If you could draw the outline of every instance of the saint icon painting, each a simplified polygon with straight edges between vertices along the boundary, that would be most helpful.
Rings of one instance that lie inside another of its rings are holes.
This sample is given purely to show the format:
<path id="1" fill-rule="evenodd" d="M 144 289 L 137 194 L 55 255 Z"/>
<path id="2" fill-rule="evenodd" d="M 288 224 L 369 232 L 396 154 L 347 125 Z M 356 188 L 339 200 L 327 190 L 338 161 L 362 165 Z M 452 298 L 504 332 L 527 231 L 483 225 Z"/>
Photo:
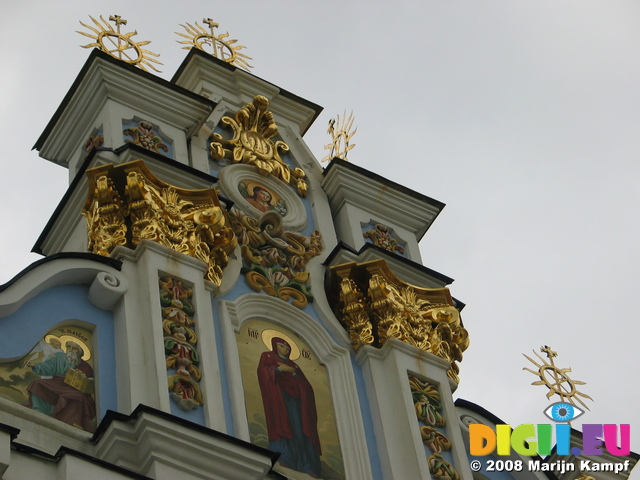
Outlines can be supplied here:
<path id="1" fill-rule="evenodd" d="M 17 359 L 0 361 L 0 396 L 19 403 L 28 408 L 92 433 L 96 427 L 96 411 L 93 361 L 91 349 L 91 333 L 86 329 L 75 326 L 55 327 L 39 340 L 35 347 L 25 355 Z"/>
<path id="2" fill-rule="evenodd" d="M 289 476 L 296 478 L 291 472 L 301 472 L 313 478 L 345 479 L 345 475 L 326 368 L 320 363 L 304 340 L 287 330 L 264 321 L 257 320 L 245 323 L 237 337 L 251 442 L 281 454 L 277 464 Z"/>
<path id="3" fill-rule="evenodd" d="M 263 401 L 269 441 L 268 449 L 281 452 L 280 463 L 284 466 L 310 474 L 319 478 L 321 474 L 321 465 L 320 460 L 321 448 L 317 428 L 317 412 L 314 391 L 301 368 L 290 358 L 292 351 L 291 344 L 281 337 L 273 336 L 271 340 L 271 351 L 262 353 L 258 367 L 257 374 Z"/>
<path id="4" fill-rule="evenodd" d="M 287 208 L 285 202 L 271 189 L 254 181 L 243 181 L 238 184 L 238 190 L 244 198 L 249 204 L 260 212 L 264 213 L 270 211 L 274 211 L 284 217 L 287 213 Z"/>

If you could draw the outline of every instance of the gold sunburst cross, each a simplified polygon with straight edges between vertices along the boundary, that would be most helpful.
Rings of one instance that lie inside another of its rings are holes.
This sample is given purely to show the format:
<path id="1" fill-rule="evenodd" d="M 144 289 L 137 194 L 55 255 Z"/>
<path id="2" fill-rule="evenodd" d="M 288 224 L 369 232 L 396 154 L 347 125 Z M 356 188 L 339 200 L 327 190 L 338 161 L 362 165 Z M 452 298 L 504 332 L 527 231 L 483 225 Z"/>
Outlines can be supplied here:
<path id="1" fill-rule="evenodd" d="M 527 370 L 541 379 L 532 383 L 532 385 L 545 385 L 549 390 L 546 396 L 549 400 L 554 394 L 560 397 L 562 402 L 568 402 L 574 405 L 576 401 L 585 408 L 589 410 L 588 406 L 584 403 L 580 397 L 594 401 L 591 397 L 577 390 L 576 385 L 584 385 L 587 383 L 580 381 L 570 379 L 567 373 L 571 372 L 571 368 L 559 368 L 554 364 L 554 359 L 558 354 L 546 345 L 539 350 L 547 355 L 547 359 L 542 358 L 538 353 L 533 352 L 541 362 L 540 364 L 528 356 L 522 354 L 539 369 L 536 371 L 524 367 L 523 370 Z"/>
<path id="2" fill-rule="evenodd" d="M 335 119 L 330 119 L 327 132 L 332 136 L 332 143 L 327 144 L 323 149 L 329 150 L 329 154 L 321 160 L 323 162 L 329 161 L 336 157 L 341 159 L 347 161 L 347 153 L 356 145 L 350 143 L 351 139 L 357 131 L 357 127 L 351 132 L 354 120 L 353 112 L 347 117 L 346 110 L 343 115 L 342 120 L 338 114 Z M 336 125 L 338 130 L 336 132 Z"/>
<path id="3" fill-rule="evenodd" d="M 138 32 L 121 33 L 121 25 L 127 25 L 127 20 L 123 19 L 118 15 L 113 15 L 109 17 L 109 21 L 114 22 L 116 26 L 116 30 L 100 15 L 101 22 L 90 16 L 90 17 L 96 27 L 80 22 L 80 24 L 92 31 L 95 35 L 81 31 L 76 32 L 95 40 L 95 42 L 82 46 L 84 48 L 92 48 L 96 47 L 115 58 L 138 67 L 145 71 L 149 68 L 157 72 L 161 72 L 153 64 L 163 64 L 152 57 L 159 57 L 159 54 L 154 53 L 140 47 L 150 44 L 150 41 L 135 42 L 131 39 Z"/>
<path id="4" fill-rule="evenodd" d="M 227 39 L 230 33 L 216 35 L 213 30 L 220 26 L 210 18 L 207 18 L 202 21 L 209 26 L 209 31 L 195 21 L 195 26 L 188 23 L 181 26 L 186 30 L 187 34 L 176 32 L 174 33 L 188 40 L 178 41 L 178 43 L 187 45 L 182 49 L 189 49 L 194 47 L 206 52 L 223 61 L 248 71 L 252 66 L 246 61 L 252 59 L 239 51 L 247 47 L 240 45 L 235 45 L 238 40 L 234 39 Z"/>

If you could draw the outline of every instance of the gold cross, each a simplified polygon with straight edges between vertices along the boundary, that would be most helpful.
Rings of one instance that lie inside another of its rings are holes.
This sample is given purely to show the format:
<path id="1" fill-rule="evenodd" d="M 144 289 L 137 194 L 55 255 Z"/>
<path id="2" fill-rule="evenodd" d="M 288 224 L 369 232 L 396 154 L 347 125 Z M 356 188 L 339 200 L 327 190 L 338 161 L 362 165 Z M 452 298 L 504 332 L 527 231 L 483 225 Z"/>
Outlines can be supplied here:
<path id="1" fill-rule="evenodd" d="M 203 19 L 203 23 L 205 23 L 210 27 L 212 36 L 213 36 L 214 32 L 214 28 L 220 27 L 219 26 L 219 24 L 215 22 L 210 18 L 206 18 L 208 19 Z"/>
<path id="2" fill-rule="evenodd" d="M 128 20 L 122 19 L 120 15 L 111 15 L 109 18 L 110 21 L 115 22 L 115 23 L 117 27 L 117 32 L 120 33 L 120 25 L 126 25 Z"/>

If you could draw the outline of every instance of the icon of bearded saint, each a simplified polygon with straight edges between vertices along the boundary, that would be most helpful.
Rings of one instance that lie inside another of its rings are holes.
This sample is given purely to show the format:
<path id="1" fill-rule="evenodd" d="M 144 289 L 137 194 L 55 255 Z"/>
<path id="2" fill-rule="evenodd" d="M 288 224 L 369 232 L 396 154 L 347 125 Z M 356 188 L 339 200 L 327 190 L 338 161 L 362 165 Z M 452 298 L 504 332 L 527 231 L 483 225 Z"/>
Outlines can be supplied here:
<path id="1" fill-rule="evenodd" d="M 287 341 L 278 337 L 273 337 L 271 341 L 272 350 L 261 354 L 257 372 L 264 407 L 269 441 L 268 449 L 282 453 L 278 461 L 282 466 L 306 473 L 315 478 L 319 478 L 321 474 L 321 448 L 317 428 L 317 412 L 313 388 L 298 365 L 289 358 L 291 347 Z"/>
<path id="2" fill-rule="evenodd" d="M 94 421 L 96 416 L 95 401 L 90 393 L 84 393 L 65 382 L 65 376 L 70 369 L 78 370 L 88 378 L 93 378 L 94 374 L 92 367 L 82 359 L 84 352 L 81 346 L 71 340 L 65 343 L 66 352 L 58 352 L 41 362 L 31 366 L 34 374 L 51 377 L 32 381 L 27 388 L 29 395 L 29 401 L 25 406 L 71 425 L 75 425 L 92 433 L 95 429 Z"/>

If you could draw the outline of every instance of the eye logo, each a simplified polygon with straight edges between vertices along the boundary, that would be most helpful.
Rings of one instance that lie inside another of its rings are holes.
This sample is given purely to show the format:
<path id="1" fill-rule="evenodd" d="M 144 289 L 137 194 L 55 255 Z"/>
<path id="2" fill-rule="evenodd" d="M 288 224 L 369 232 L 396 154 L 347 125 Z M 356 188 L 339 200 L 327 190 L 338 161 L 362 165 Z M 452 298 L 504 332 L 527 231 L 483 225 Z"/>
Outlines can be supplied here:
<path id="1" fill-rule="evenodd" d="M 556 422 L 568 422 L 582 415 L 584 411 L 574 405 L 564 402 L 559 402 L 549 406 L 544 412 L 545 415 L 551 419 Z"/>

